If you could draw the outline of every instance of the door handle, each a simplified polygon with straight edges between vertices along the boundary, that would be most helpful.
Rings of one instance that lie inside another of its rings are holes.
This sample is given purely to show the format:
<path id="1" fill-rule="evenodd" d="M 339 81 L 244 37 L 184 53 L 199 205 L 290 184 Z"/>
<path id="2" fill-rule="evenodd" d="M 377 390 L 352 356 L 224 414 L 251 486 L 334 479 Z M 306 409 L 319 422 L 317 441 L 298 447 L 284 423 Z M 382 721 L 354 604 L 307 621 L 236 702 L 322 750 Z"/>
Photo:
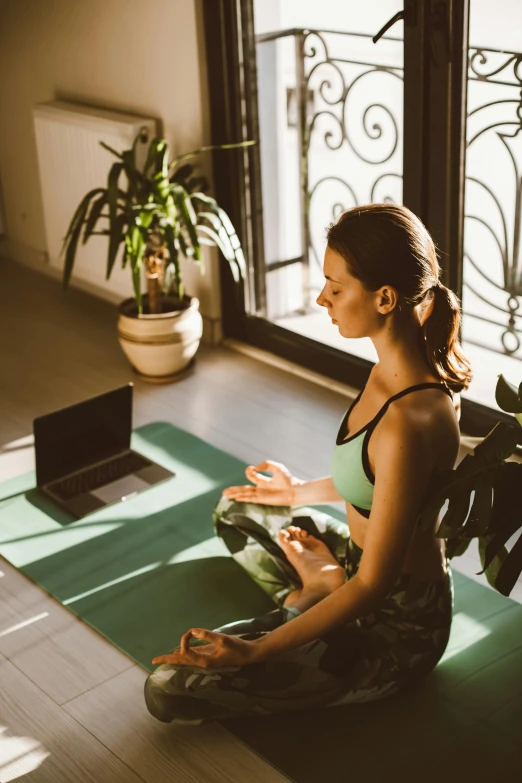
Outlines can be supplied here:
<path id="1" fill-rule="evenodd" d="M 407 26 L 415 26 L 417 23 L 417 4 L 418 0 L 405 0 L 405 8 L 394 15 L 382 28 L 372 39 L 375 44 L 385 33 L 392 26 L 398 21 L 402 19 Z"/>
<path id="2" fill-rule="evenodd" d="M 395 14 L 379 31 L 376 35 L 372 37 L 373 42 L 376 43 L 384 35 L 386 31 L 398 21 L 405 18 L 405 9 Z"/>

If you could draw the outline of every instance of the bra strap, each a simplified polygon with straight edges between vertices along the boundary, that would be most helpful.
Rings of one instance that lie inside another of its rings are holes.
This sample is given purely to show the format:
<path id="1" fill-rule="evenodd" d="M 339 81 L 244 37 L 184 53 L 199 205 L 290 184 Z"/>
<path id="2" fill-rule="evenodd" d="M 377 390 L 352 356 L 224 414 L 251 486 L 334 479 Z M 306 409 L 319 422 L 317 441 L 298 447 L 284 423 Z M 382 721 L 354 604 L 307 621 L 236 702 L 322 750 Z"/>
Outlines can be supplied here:
<path id="1" fill-rule="evenodd" d="M 388 399 L 371 422 L 368 428 L 369 431 L 373 430 L 380 419 L 384 414 L 391 403 L 397 399 L 398 399 L 413 391 L 429 388 L 439 388 L 451 397 L 453 396 L 451 391 L 444 383 L 426 382 L 425 383 L 417 384 L 407 388 L 399 392 Z"/>

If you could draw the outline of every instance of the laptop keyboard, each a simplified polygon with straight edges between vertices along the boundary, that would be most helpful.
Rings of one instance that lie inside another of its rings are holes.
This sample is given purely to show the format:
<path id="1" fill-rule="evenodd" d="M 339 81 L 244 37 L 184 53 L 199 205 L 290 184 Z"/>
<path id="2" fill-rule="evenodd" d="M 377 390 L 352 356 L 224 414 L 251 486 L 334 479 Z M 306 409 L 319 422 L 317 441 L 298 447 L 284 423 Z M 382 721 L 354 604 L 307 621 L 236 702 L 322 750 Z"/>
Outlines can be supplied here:
<path id="1" fill-rule="evenodd" d="M 152 464 L 149 460 L 135 453 L 129 453 L 113 460 L 94 467 L 68 478 L 49 484 L 47 488 L 63 500 L 69 500 L 81 494 L 91 491 L 137 471 Z"/>

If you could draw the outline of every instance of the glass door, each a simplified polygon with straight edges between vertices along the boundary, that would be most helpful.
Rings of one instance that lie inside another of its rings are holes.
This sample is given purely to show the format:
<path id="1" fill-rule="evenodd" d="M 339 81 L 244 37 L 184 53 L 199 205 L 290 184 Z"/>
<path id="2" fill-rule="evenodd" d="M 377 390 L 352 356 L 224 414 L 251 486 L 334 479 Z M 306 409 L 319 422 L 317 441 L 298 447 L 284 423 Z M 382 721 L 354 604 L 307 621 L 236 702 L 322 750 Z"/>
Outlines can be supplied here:
<path id="1" fill-rule="evenodd" d="M 493 405 L 497 377 L 500 373 L 517 386 L 522 382 L 522 135 L 522 4 L 517 0 L 498 0 L 493 4 L 485 0 L 471 0 L 468 70 L 466 141 L 466 186 L 463 265 L 463 322 L 462 337 L 463 347 L 473 364 L 474 378 L 466 396 L 485 405 Z"/>
<path id="2" fill-rule="evenodd" d="M 334 0 L 254 0 L 263 226 L 264 262 L 266 284 L 258 310 L 271 323 L 344 352 L 375 362 L 376 356 L 371 339 L 347 340 L 341 337 L 324 310 L 315 301 L 324 283 L 322 269 L 325 244 L 325 229 L 343 209 L 371 202 L 403 202 L 403 56 L 402 21 L 376 43 L 371 38 L 403 5 L 402 0 L 382 4 L 379 0 L 363 3 L 352 0 L 340 4 Z"/>
<path id="3" fill-rule="evenodd" d="M 227 265 L 221 267 L 224 333 L 358 388 L 366 382 L 375 358 L 371 341 L 342 339 L 314 301 L 321 287 L 325 229 L 342 208 L 374 201 L 404 203 L 422 219 L 436 242 L 444 281 L 461 299 L 464 309 L 462 340 L 476 372 L 474 384 L 463 397 L 461 427 L 470 434 L 486 435 L 498 420 L 512 420 L 495 406 L 493 390 L 499 371 L 519 384 L 521 270 L 521 119 L 520 96 L 522 60 L 518 38 L 522 8 L 518 0 L 462 0 L 367 1 L 249 0 L 203 0 L 213 144 L 256 139 L 258 144 L 245 150 L 242 158 L 214 158 L 216 194 L 237 225 L 249 263 L 244 306 L 238 306 Z M 390 19 L 396 21 L 375 44 L 372 38 Z M 472 39 L 468 46 L 470 1 Z"/>

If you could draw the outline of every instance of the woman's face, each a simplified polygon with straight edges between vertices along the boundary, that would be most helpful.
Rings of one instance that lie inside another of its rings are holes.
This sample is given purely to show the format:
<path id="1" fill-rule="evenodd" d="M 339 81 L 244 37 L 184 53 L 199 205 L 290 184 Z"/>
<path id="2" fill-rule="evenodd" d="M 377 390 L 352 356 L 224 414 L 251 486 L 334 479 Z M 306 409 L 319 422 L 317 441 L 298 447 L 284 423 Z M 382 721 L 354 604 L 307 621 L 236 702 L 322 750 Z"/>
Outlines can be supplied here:
<path id="1" fill-rule="evenodd" d="M 335 251 L 327 246 L 324 259 L 324 275 L 327 279 L 323 289 L 315 302 L 327 308 L 328 313 L 342 336 L 349 338 L 358 338 L 370 335 L 375 327 L 377 314 L 375 307 L 375 292 L 367 291 L 359 280 L 349 273 L 345 260 Z"/>

